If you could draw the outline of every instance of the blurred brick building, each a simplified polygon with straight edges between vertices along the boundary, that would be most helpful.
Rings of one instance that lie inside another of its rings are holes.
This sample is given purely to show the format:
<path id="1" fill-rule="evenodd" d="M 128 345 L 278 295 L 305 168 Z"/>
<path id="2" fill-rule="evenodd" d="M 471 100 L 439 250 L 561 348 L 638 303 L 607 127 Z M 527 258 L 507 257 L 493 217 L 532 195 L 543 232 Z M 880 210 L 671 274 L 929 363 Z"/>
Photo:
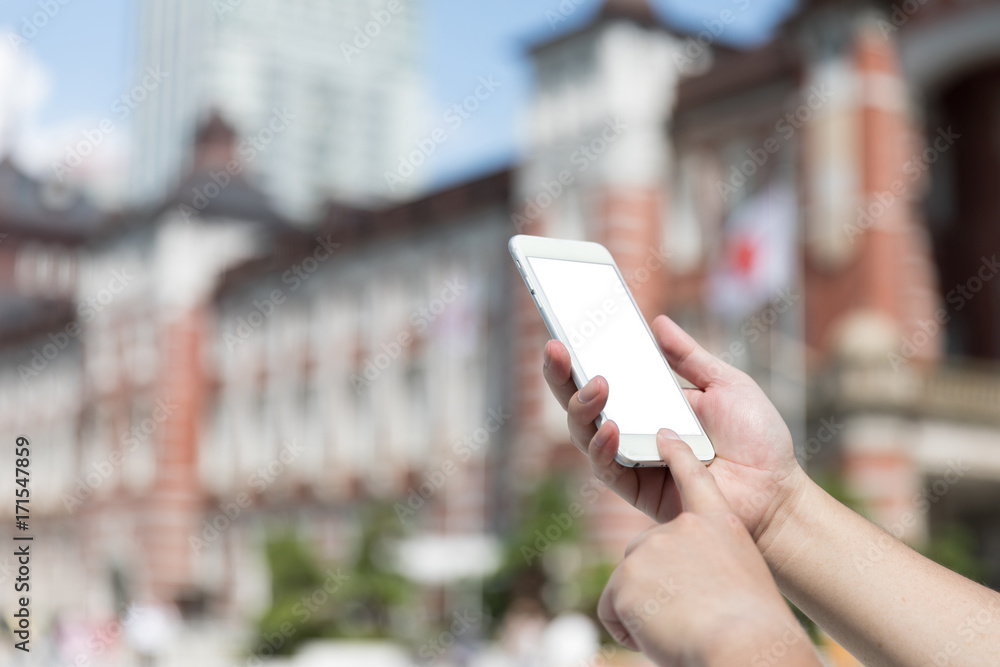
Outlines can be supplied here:
<path id="1" fill-rule="evenodd" d="M 615 255 L 648 318 L 666 311 L 715 353 L 753 374 L 783 412 L 810 471 L 838 470 L 879 521 L 915 544 L 949 524 L 973 533 L 983 562 L 1000 563 L 1000 290 L 995 283 L 1000 191 L 993 182 L 1000 164 L 1000 2 L 806 2 L 763 46 L 744 52 L 716 42 L 745 5 L 737 1 L 695 34 L 670 27 L 642 1 L 608 0 L 588 23 L 531 49 L 536 81 L 526 153 L 513 167 L 380 211 L 333 205 L 309 230 L 288 226 L 251 184 L 235 176 L 223 187 L 213 177 L 234 160 L 232 131 L 217 117 L 200 130 L 194 169 L 176 193 L 151 210 L 123 212 L 108 220 L 0 163 L 0 267 L 4 284 L 0 416 L 5 432 L 27 434 L 35 445 L 35 538 L 64 546 L 38 560 L 39 604 L 95 611 L 113 609 L 123 596 L 154 596 L 232 614 L 253 613 L 267 602 L 260 544 L 267 529 L 308 525 L 328 555 L 343 557 L 358 529 L 353 507 L 363 498 L 405 499 L 410 512 L 400 518 L 424 536 L 405 545 L 411 577 L 442 583 L 490 562 L 492 538 L 516 511 L 509 500 L 557 468 L 587 474 L 586 462 L 567 441 L 564 418 L 540 378 L 544 330 L 506 255 L 506 238 L 520 232 L 602 241 Z M 607 492 L 584 513 L 597 549 L 614 558 L 646 519 Z M 190 192 L 217 192 L 192 209 Z M 1000 571 L 984 574 L 997 587 Z"/>

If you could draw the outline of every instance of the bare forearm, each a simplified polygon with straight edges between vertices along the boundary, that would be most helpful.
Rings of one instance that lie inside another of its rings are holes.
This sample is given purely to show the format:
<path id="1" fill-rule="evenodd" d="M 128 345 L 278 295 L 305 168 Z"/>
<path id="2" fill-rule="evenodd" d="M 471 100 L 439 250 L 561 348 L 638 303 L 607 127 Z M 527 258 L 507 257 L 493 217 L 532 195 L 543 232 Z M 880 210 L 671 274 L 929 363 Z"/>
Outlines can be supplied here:
<path id="1" fill-rule="evenodd" d="M 774 533 L 758 543 L 784 594 L 866 665 L 1000 664 L 1000 595 L 928 560 L 833 499 L 811 481 L 805 484 L 793 511 L 782 518 Z"/>

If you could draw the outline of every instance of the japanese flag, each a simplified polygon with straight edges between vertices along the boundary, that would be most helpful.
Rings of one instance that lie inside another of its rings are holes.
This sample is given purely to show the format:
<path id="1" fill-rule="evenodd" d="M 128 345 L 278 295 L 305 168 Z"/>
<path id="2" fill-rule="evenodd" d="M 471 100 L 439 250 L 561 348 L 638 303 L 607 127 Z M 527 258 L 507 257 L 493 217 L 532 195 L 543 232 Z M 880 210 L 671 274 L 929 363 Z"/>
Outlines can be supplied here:
<path id="1" fill-rule="evenodd" d="M 774 298 L 778 290 L 789 287 L 794 277 L 795 239 L 797 208 L 793 188 L 783 184 L 775 184 L 735 207 L 724 228 L 721 252 L 709 280 L 709 306 L 713 313 L 728 321 L 742 320 L 756 311 Z"/>

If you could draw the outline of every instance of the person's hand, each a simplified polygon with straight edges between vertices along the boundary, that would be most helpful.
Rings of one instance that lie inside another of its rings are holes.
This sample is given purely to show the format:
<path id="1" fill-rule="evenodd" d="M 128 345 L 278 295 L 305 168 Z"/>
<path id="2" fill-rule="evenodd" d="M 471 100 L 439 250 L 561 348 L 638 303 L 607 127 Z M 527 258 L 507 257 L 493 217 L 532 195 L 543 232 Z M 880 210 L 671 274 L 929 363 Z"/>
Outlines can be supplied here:
<path id="1" fill-rule="evenodd" d="M 759 544 L 767 531 L 777 525 L 805 487 L 807 478 L 795 459 L 791 436 L 778 412 L 750 377 L 711 355 L 667 317 L 660 315 L 652 323 L 651 328 L 668 361 L 677 373 L 697 388 L 684 388 L 685 395 L 715 447 L 716 459 L 708 468 L 729 504 Z M 609 419 L 598 431 L 593 423 L 605 406 L 610 389 L 604 377 L 597 376 L 578 392 L 571 375 L 571 363 L 566 347 L 552 339 L 546 345 L 544 374 L 550 388 L 568 414 L 569 431 L 572 442 L 589 456 L 594 473 L 624 499 L 660 523 L 673 519 L 681 510 L 680 498 L 668 468 L 630 468 L 621 466 L 615 459 L 619 443 L 618 426 Z"/>
<path id="2" fill-rule="evenodd" d="M 811 643 L 780 594 L 766 564 L 741 520 L 732 513 L 713 477 L 685 443 L 672 437 L 673 433 L 662 430 L 657 438 L 658 450 L 670 468 L 684 509 L 675 519 L 640 534 L 628 546 L 625 557 L 610 578 L 598 604 L 597 615 L 614 638 L 631 650 L 640 650 L 659 665 L 703 665 L 766 664 L 768 659 L 780 654 L 785 665 L 820 665 Z"/>

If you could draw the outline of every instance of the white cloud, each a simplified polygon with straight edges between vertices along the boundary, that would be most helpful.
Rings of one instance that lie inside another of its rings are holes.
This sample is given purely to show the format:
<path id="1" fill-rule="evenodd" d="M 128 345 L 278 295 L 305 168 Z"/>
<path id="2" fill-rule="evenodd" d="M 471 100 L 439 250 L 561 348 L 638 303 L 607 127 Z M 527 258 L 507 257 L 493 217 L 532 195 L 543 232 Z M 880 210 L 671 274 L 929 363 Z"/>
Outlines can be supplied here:
<path id="1" fill-rule="evenodd" d="M 52 77 L 47 67 L 25 45 L 18 46 L 9 27 L 0 26 L 0 156 L 9 155 L 19 167 L 37 178 L 45 180 L 63 180 L 68 184 L 81 187 L 99 204 L 113 206 L 120 202 L 124 193 L 123 186 L 128 165 L 128 128 L 115 123 L 111 133 L 101 131 L 102 117 L 79 117 L 45 125 L 41 121 L 41 113 L 49 99 L 52 88 Z M 72 167 L 59 169 L 58 164 L 66 165 L 70 152 L 80 156 L 85 150 L 87 154 Z"/>
<path id="2" fill-rule="evenodd" d="M 18 47 L 13 37 L 17 34 L 6 27 L 0 27 L 0 154 L 8 154 L 15 150 L 20 135 L 28 130 L 27 126 L 32 124 L 51 93 L 51 77 L 48 71 L 32 53 L 23 47 Z"/>

